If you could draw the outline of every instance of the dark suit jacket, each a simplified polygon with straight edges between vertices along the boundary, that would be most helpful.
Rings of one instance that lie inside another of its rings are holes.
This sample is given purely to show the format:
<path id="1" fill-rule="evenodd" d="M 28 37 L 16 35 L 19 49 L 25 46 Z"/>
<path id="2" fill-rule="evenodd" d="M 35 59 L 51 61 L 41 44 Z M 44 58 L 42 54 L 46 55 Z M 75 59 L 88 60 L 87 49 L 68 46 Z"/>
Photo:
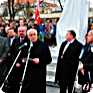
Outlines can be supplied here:
<path id="1" fill-rule="evenodd" d="M 60 86 L 61 84 L 65 86 L 66 86 L 73 82 L 74 82 L 74 81 L 76 74 L 78 66 L 79 61 L 79 57 L 82 46 L 81 42 L 80 44 L 75 38 L 75 41 L 69 45 L 69 46 L 65 52 L 62 59 L 61 58 L 65 45 L 66 47 L 67 41 L 63 42 L 60 49 L 58 59 L 57 67 L 55 79 L 55 83 L 59 82 Z"/>
<path id="2" fill-rule="evenodd" d="M 7 55 L 9 48 L 8 43 L 6 39 L 6 38 L 0 36 L 0 59 L 4 61 L 7 56 Z"/>
<path id="3" fill-rule="evenodd" d="M 10 55 L 15 55 L 15 52 L 17 55 L 18 51 L 17 53 L 18 48 L 26 42 L 28 43 L 29 41 L 26 35 L 22 43 L 20 43 L 20 37 L 16 36 L 15 37 L 15 38 L 12 44 L 12 46 L 10 46 L 10 53 L 13 53 Z M 8 37 L 8 42 L 10 45 L 10 41 Z"/>
<path id="4" fill-rule="evenodd" d="M 29 44 L 28 42 L 30 41 L 28 40 L 27 36 L 25 37 L 22 43 L 20 43 L 20 37 L 18 37 L 16 36 L 13 42 L 12 46 L 11 46 L 9 51 L 10 55 L 8 58 L 8 60 L 7 64 L 8 68 L 7 73 L 13 63 L 19 51 L 18 48 L 26 42 Z M 9 43 L 9 38 L 8 41 Z"/>
<path id="5" fill-rule="evenodd" d="M 7 68 L 6 62 L 7 60 L 6 61 L 8 51 L 9 49 L 8 43 L 6 38 L 0 36 L 0 60 L 3 60 L 2 64 L 0 64 L 0 85 L 3 80 L 5 75 L 5 72 Z"/>
<path id="6" fill-rule="evenodd" d="M 83 67 L 85 71 L 85 75 L 83 76 L 80 72 L 79 70 L 79 79 L 78 79 L 80 84 L 82 84 L 82 85 L 88 82 L 93 83 L 93 52 L 91 52 L 91 50 L 90 45 L 85 45 L 84 48 L 84 53 L 81 59 L 82 64 L 83 62 L 84 67 Z M 90 71 L 91 82 L 89 79 L 88 71 Z"/>

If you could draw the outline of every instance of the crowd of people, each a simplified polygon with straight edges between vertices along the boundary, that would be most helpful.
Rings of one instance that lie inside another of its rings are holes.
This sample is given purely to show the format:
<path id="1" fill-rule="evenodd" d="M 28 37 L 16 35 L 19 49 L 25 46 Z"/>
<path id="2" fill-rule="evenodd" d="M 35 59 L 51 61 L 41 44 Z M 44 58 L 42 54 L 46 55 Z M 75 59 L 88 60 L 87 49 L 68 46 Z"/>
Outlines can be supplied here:
<path id="1" fill-rule="evenodd" d="M 0 29 L 0 35 L 4 37 L 8 37 L 8 33 L 7 29 L 10 27 L 14 28 L 15 35 L 18 34 L 18 27 L 22 26 L 26 26 L 28 31 L 30 29 L 32 28 L 37 29 L 38 33 L 38 37 L 40 41 L 47 43 L 49 46 L 54 45 L 56 45 L 56 37 L 55 39 L 56 35 L 56 29 L 57 19 L 47 19 L 41 20 L 39 25 L 36 23 L 38 22 L 33 19 L 29 19 L 25 20 L 21 18 L 19 20 L 15 21 L 7 21 L 1 20 Z"/>
<path id="2" fill-rule="evenodd" d="M 53 20 L 49 20 L 49 19 L 41 21 L 39 25 L 37 25 L 37 22 L 33 20 L 27 19 L 26 21 L 23 19 L 19 19 L 19 22 L 15 21 L 11 22 L 9 21 L 5 22 L 1 20 L 0 29 L 0 87 L 4 83 L 2 90 L 7 93 L 46 93 L 46 68 L 47 64 L 50 64 L 52 60 L 49 48 L 49 46 L 54 45 L 56 45 L 56 29 L 57 19 Z M 75 31 L 71 30 L 68 30 L 66 36 L 66 41 L 63 42 L 60 48 L 58 59 L 56 72 L 55 79 L 55 83 L 59 85 L 60 87 L 60 93 L 66 93 L 67 87 L 68 89 L 68 93 L 74 93 L 73 88 L 76 75 L 78 67 L 79 61 L 81 61 L 81 63 L 79 66 L 79 73 L 78 71 L 79 78 L 79 82 L 82 86 L 82 93 L 86 93 L 90 91 L 91 85 L 93 82 L 93 65 L 92 61 L 93 57 L 92 58 L 93 52 L 93 28 L 92 30 L 93 23 L 91 23 L 91 27 L 89 23 L 88 33 L 86 36 L 86 45 L 84 46 L 76 39 L 76 35 Z M 9 73 L 12 66 L 13 66 L 11 73 Z M 7 81 L 6 78 L 7 74 L 8 76 Z M 16 58 L 16 62 L 14 65 L 15 60 Z M 25 70 L 25 75 L 24 73 Z M 21 88 L 19 87 L 22 86 Z"/>

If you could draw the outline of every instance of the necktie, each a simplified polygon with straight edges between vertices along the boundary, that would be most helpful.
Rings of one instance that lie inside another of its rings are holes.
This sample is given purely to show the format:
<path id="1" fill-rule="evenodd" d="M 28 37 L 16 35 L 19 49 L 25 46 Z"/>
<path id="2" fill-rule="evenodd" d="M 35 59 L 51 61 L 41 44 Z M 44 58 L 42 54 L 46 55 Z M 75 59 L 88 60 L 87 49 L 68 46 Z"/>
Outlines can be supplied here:
<path id="1" fill-rule="evenodd" d="M 23 42 L 23 38 L 21 38 L 20 42 L 22 43 Z"/>

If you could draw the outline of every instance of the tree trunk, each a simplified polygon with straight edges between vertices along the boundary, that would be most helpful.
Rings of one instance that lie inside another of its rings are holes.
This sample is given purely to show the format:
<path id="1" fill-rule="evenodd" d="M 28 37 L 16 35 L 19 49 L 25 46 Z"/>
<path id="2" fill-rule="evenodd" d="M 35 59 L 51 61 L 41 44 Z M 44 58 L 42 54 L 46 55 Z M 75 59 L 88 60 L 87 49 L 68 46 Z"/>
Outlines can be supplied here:
<path id="1" fill-rule="evenodd" d="M 12 17 L 14 21 L 15 16 L 14 5 L 14 1 L 16 0 L 12 0 Z"/>
<path id="2" fill-rule="evenodd" d="M 11 21 L 12 18 L 11 7 L 10 5 L 11 1 L 12 0 L 8 0 L 8 6 L 10 18 Z"/>

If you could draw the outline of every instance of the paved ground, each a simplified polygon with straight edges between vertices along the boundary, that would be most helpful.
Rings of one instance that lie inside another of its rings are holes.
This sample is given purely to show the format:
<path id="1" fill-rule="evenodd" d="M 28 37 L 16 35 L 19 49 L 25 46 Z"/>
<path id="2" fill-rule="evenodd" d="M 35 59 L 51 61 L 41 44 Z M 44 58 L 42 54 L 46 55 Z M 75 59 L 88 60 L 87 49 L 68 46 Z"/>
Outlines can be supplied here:
<path id="1" fill-rule="evenodd" d="M 59 88 L 55 87 L 47 86 L 47 93 L 59 93 Z M 78 91 L 73 93 L 81 93 L 81 89 L 75 91 Z M 67 91 L 67 93 L 68 93 L 68 92 Z"/>
<path id="2" fill-rule="evenodd" d="M 59 93 L 59 88 L 55 87 L 51 87 L 47 86 L 47 93 Z"/>

